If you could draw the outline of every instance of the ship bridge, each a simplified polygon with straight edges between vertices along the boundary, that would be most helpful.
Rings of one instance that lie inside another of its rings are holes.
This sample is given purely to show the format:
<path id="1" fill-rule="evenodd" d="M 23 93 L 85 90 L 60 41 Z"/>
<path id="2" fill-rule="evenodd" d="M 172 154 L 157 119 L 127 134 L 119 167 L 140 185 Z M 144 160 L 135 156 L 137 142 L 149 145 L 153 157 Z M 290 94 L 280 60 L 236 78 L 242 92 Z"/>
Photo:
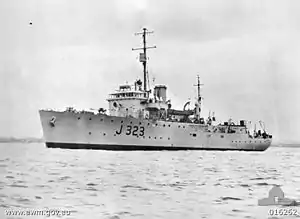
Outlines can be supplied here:
<path id="1" fill-rule="evenodd" d="M 131 99 L 141 99 L 146 100 L 147 98 L 147 92 L 145 92 L 139 89 L 135 86 L 127 85 L 120 85 L 119 88 L 119 90 L 116 90 L 116 92 L 109 94 L 108 101 L 114 100 Z"/>
<path id="2" fill-rule="evenodd" d="M 109 109 L 110 115 L 115 116 L 120 116 L 125 117 L 129 116 L 137 118 L 144 118 L 145 116 L 145 108 L 144 101 L 145 103 L 148 99 L 148 92 L 143 91 L 141 85 L 142 87 L 142 81 L 138 80 L 133 84 L 135 85 L 120 85 L 118 90 L 117 90 L 113 93 L 109 94 L 109 96 L 107 100 L 109 103 Z"/>

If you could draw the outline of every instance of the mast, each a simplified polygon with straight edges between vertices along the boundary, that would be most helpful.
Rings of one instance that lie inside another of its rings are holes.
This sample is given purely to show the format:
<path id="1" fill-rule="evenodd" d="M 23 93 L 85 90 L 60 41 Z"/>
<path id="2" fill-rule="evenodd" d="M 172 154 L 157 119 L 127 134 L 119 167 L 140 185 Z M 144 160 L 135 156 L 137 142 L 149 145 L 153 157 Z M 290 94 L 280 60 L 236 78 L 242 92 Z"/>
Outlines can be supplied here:
<path id="1" fill-rule="evenodd" d="M 143 28 L 143 31 L 138 33 L 135 33 L 135 35 L 142 35 L 143 41 L 143 47 L 139 48 L 134 48 L 131 50 L 143 50 L 143 53 L 140 53 L 140 62 L 144 63 L 143 64 L 144 87 L 144 91 L 147 92 L 147 59 L 147 52 L 146 54 L 147 49 L 157 48 L 156 47 L 156 46 L 147 47 L 146 42 L 146 36 L 147 34 L 151 34 L 154 32 L 152 31 L 148 31 L 147 28 Z"/>
<path id="2" fill-rule="evenodd" d="M 196 115 L 197 119 L 200 119 L 201 105 L 202 97 L 200 91 L 200 87 L 204 85 L 205 84 L 201 84 L 200 82 L 200 78 L 198 74 L 197 77 L 197 84 L 193 86 L 197 86 L 197 97 L 198 95 L 197 99 L 196 110 Z"/>

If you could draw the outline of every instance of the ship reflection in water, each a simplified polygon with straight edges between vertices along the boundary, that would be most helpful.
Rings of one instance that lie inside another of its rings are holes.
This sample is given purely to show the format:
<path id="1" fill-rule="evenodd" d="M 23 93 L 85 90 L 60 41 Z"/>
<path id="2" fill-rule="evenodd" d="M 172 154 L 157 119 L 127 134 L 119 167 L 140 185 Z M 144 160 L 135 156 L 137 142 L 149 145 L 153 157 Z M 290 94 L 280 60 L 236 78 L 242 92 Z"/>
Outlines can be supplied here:
<path id="1" fill-rule="evenodd" d="M 73 211 L 68 218 L 100 218 L 107 219 L 146 218 L 174 218 L 268 218 L 268 210 L 276 206 L 258 206 L 257 201 L 266 196 L 274 184 L 281 186 L 285 193 L 286 197 L 300 200 L 300 175 L 299 171 L 300 161 L 300 148 L 288 148 L 272 147 L 263 153 L 226 151 L 228 152 L 208 151 L 177 151 L 169 152 L 141 151 L 130 152 L 118 151 L 69 150 L 51 149 L 45 147 L 41 144 L 18 144 L 2 143 L 0 147 L 0 203 L 1 209 L 10 208 L 61 208 Z"/>

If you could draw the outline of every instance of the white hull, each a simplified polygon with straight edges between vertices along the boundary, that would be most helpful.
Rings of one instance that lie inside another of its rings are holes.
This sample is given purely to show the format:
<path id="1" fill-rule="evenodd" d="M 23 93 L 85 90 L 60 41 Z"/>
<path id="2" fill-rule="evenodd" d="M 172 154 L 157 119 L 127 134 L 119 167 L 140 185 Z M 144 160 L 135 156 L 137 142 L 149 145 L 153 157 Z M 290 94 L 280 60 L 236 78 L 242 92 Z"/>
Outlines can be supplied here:
<path id="1" fill-rule="evenodd" d="M 198 124 L 160 121 L 156 121 L 126 117 L 109 116 L 104 114 L 66 112 L 62 112 L 39 110 L 43 131 L 44 137 L 47 147 L 71 148 L 76 149 L 94 149 L 117 150 L 233 150 L 256 151 L 264 151 L 270 146 L 271 142 L 270 138 L 265 139 L 261 138 L 251 138 L 245 133 L 216 133 L 206 131 L 211 127 Z M 55 122 L 51 124 L 50 121 L 55 117 Z"/>

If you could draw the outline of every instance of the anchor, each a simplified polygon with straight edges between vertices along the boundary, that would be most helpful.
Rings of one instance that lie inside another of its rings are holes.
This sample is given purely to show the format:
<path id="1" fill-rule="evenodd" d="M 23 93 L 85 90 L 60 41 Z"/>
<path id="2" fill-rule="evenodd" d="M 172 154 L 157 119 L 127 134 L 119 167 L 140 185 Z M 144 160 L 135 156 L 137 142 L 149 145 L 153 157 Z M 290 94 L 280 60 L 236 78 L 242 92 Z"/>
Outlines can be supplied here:
<path id="1" fill-rule="evenodd" d="M 53 116 L 49 122 L 52 127 L 55 127 L 55 124 L 56 118 Z"/>

